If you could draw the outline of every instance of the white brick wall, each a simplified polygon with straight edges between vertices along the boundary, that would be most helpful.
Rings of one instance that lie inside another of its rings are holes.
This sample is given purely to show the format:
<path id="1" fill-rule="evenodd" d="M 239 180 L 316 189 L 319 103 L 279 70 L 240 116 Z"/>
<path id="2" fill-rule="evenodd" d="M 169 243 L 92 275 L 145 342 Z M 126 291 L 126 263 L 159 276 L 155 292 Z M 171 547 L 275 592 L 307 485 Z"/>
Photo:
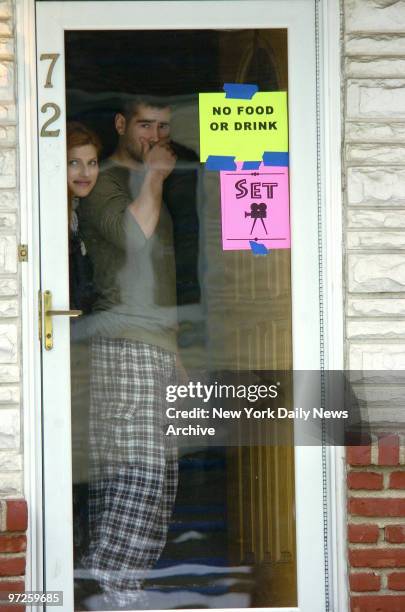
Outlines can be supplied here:
<path id="1" fill-rule="evenodd" d="M 346 328 L 347 366 L 353 369 L 405 369 L 405 0 L 342 0 L 344 20 L 345 139 L 343 152 L 345 181 L 346 309 Z M 395 423 L 403 409 L 402 404 L 387 406 L 388 390 L 376 387 L 367 399 L 371 419 Z M 382 405 L 385 397 L 385 405 L 379 409 L 370 409 L 373 404 Z"/>
<path id="2" fill-rule="evenodd" d="M 405 369 L 405 0 L 342 0 L 344 19 L 345 140 L 344 145 L 344 168 L 346 231 L 346 328 L 347 366 L 353 368 L 376 369 Z M 0 497 L 22 494 L 21 432 L 19 387 L 20 375 L 19 352 L 19 285 L 16 247 L 18 243 L 18 192 L 16 131 L 13 0 L 0 0 Z"/>
<path id="3" fill-rule="evenodd" d="M 18 236 L 18 211 L 16 130 L 14 44 L 13 5 L 11 0 L 0 1 L 0 498 L 18 496 L 22 495 L 22 462 L 20 400 L 19 327 L 19 290 L 17 252 Z"/>

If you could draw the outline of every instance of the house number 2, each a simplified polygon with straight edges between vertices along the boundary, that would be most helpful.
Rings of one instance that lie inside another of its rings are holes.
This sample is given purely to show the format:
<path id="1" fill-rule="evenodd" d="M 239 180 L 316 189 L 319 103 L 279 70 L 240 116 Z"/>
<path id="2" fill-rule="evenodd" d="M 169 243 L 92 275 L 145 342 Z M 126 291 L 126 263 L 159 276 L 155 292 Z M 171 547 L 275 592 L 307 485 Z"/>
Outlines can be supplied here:
<path id="1" fill-rule="evenodd" d="M 49 127 L 60 117 L 61 113 L 60 107 L 56 103 L 50 102 L 46 102 L 40 109 L 42 113 L 46 113 L 50 108 L 52 114 L 45 122 L 42 127 L 40 133 L 40 137 L 58 137 L 61 129 L 50 130 Z M 40 55 L 40 61 L 48 60 L 50 62 L 44 87 L 47 88 L 53 88 L 52 79 L 54 67 L 60 55 L 59 53 L 44 53 Z"/>

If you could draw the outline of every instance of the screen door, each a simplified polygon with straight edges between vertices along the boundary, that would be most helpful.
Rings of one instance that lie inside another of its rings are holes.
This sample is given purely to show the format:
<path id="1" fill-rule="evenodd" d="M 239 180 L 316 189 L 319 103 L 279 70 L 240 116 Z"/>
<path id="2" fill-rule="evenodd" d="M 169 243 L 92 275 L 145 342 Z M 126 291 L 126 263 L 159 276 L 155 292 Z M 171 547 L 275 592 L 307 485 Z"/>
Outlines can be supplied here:
<path id="1" fill-rule="evenodd" d="M 210 389 L 271 385 L 268 373 L 319 368 L 319 338 L 315 72 L 313 2 L 298 0 L 288 2 L 42 2 L 37 4 L 38 84 L 41 239 L 41 280 L 45 312 L 43 359 L 43 389 L 46 589 L 64 590 L 64 609 L 114 609 L 103 594 L 105 584 L 122 584 L 125 591 L 138 581 L 145 598 L 137 600 L 133 609 L 255 608 L 321 610 L 323 605 L 322 482 L 320 448 L 294 446 L 294 428 L 290 420 L 272 432 L 272 439 L 212 443 L 195 428 L 175 441 L 177 477 L 165 476 L 165 483 L 174 483 L 166 524 L 149 522 L 146 531 L 162 531 L 143 549 L 159 548 L 142 567 L 119 561 L 134 544 L 133 525 L 118 518 L 119 511 L 106 508 L 113 480 L 107 475 L 118 460 L 121 469 L 133 459 L 105 459 L 117 449 L 116 436 L 134 417 L 142 381 L 132 382 L 131 362 L 146 359 L 145 353 L 130 354 L 132 345 L 153 347 L 153 363 L 161 353 L 172 355 L 178 364 L 164 384 L 176 388 L 203 381 Z M 137 168 L 154 148 L 166 146 L 176 161 L 160 184 L 162 204 L 158 224 L 150 232 L 136 217 L 136 232 L 151 245 L 148 255 L 135 243 L 121 242 L 112 225 L 101 230 L 105 200 L 116 201 L 126 191 L 128 210 L 144 187 Z M 128 483 L 119 504 L 136 522 L 143 511 Z M 75 269 L 91 262 L 91 304 L 86 303 L 86 288 L 75 280 Z M 89 562 L 97 537 L 104 540 L 103 573 Z M 84 126 L 90 136 L 85 145 L 68 139 Z M 293 382 L 283 385 L 285 406 L 292 402 Z M 74 167 L 86 165 L 75 184 Z M 78 264 L 73 253 L 74 236 L 78 237 Z M 140 437 L 136 425 L 130 443 Z M 128 411 L 121 399 L 129 394 Z M 72 189 L 66 185 L 73 168 Z"/>

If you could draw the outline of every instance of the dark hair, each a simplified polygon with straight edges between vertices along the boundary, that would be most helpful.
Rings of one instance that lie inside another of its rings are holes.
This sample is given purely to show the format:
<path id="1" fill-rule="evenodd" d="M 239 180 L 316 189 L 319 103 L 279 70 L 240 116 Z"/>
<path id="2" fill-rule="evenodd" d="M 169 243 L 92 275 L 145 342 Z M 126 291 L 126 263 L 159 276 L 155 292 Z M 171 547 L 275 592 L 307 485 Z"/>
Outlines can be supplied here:
<path id="1" fill-rule="evenodd" d="M 124 116 L 127 121 L 128 121 L 137 113 L 139 106 L 143 105 L 149 107 L 156 108 L 160 109 L 169 107 L 170 103 L 167 99 L 157 96 L 150 95 L 146 94 L 138 94 L 122 101 L 120 108 L 118 112 Z"/>
<path id="2" fill-rule="evenodd" d="M 72 121 L 67 123 L 66 137 L 67 149 L 68 150 L 74 147 L 89 145 L 93 145 L 96 149 L 97 157 L 100 156 L 102 149 L 101 141 L 97 134 L 82 124 L 76 121 Z"/>

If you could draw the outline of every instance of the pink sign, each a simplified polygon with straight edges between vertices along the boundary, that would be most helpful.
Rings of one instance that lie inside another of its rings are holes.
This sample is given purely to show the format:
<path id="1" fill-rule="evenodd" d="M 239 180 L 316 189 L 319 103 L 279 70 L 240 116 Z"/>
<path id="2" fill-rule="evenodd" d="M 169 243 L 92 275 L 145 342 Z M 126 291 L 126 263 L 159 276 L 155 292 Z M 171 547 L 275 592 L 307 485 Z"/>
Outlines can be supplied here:
<path id="1" fill-rule="evenodd" d="M 235 171 L 220 171 L 221 189 L 222 229 L 223 250 L 247 250 L 251 248 L 250 240 L 265 245 L 269 250 L 290 248 L 289 195 L 288 167 L 282 166 L 266 166 L 262 164 L 258 170 L 243 170 L 243 163 L 239 162 Z"/>

